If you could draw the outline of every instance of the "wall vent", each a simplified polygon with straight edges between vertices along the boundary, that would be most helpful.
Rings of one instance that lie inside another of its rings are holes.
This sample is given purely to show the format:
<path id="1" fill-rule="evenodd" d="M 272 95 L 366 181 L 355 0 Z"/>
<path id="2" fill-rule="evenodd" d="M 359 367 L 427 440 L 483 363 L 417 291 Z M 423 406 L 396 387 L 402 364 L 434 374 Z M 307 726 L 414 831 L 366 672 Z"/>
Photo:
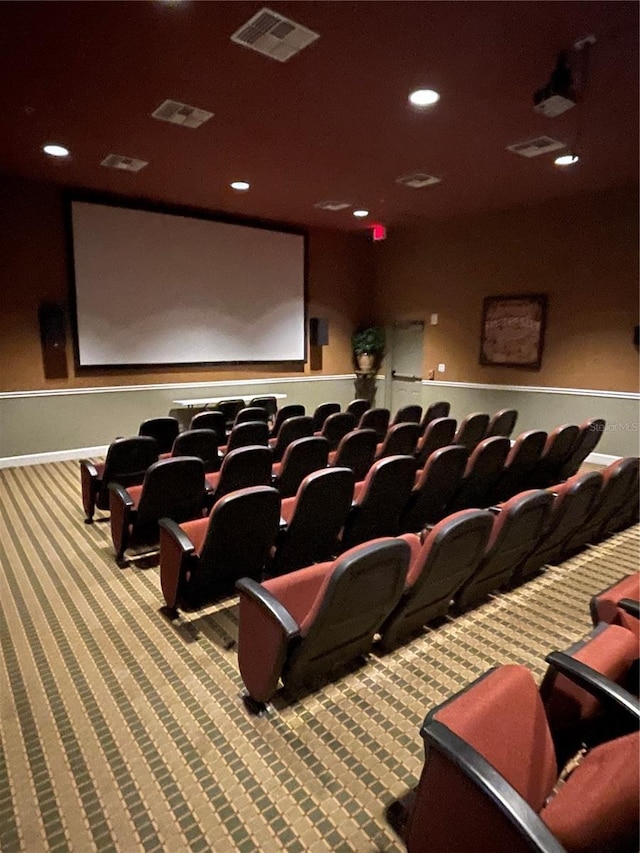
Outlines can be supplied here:
<path id="1" fill-rule="evenodd" d="M 258 12 L 231 36 L 232 41 L 281 62 L 285 62 L 304 48 L 319 38 L 318 34 L 280 15 L 265 7 Z"/>
<path id="2" fill-rule="evenodd" d="M 101 161 L 101 165 L 110 168 L 134 172 L 138 172 L 143 168 L 148 165 L 148 161 L 122 156 L 123 155 L 110 154 Z"/>
<path id="3" fill-rule="evenodd" d="M 507 150 L 527 158 L 536 157 L 566 147 L 564 143 L 547 136 L 541 136 L 525 142 L 507 146 Z"/>
<path id="4" fill-rule="evenodd" d="M 157 119 L 177 124 L 185 127 L 194 128 L 200 127 L 203 123 L 211 118 L 214 114 L 205 110 L 198 108 L 169 99 L 161 103 L 151 115 Z"/>
<path id="5" fill-rule="evenodd" d="M 437 184 L 441 182 L 441 178 L 424 173 L 418 172 L 416 173 L 398 177 L 395 182 L 404 186 L 418 189 Z"/>
<path id="6" fill-rule="evenodd" d="M 351 203 L 340 201 L 334 201 L 329 200 L 315 203 L 313 207 L 320 209 L 335 212 L 351 207 Z"/>

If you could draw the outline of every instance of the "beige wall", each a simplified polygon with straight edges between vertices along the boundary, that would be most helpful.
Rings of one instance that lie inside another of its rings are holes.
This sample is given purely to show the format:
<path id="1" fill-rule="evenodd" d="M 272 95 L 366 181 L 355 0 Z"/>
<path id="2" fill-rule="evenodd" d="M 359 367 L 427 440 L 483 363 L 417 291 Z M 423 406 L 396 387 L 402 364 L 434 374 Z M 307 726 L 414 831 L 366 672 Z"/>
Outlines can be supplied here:
<path id="1" fill-rule="evenodd" d="M 70 329 L 67 334 L 67 349 L 60 359 L 48 360 L 46 375 L 38 328 L 38 305 L 45 301 L 68 304 L 68 277 L 66 261 L 63 198 L 59 188 L 48 185 L 0 177 L 0 233 L 3 239 L 0 260 L 0 391 L 47 389 L 254 378 L 264 376 L 344 374 L 352 371 L 350 335 L 367 308 L 368 295 L 364 285 L 370 283 L 368 245 L 362 236 L 330 231 L 311 230 L 308 248 L 308 316 L 328 317 L 330 341 L 328 347 L 312 349 L 309 361 L 296 369 L 284 363 L 245 366 L 232 369 L 180 368 L 85 371 L 77 375 L 74 364 Z"/>
<path id="2" fill-rule="evenodd" d="M 638 322 L 638 189 L 625 188 L 575 197 L 537 207 L 494 213 L 398 231 L 391 231 L 377 258 L 376 306 L 379 319 L 384 322 L 406 319 L 428 321 L 432 313 L 439 314 L 438 326 L 425 326 L 424 377 L 441 362 L 447 370 L 436 378 L 452 381 L 638 391 L 638 352 L 632 343 L 633 328 Z M 548 293 L 547 327 L 541 370 L 535 371 L 478 364 L 483 297 L 495 294 Z"/>

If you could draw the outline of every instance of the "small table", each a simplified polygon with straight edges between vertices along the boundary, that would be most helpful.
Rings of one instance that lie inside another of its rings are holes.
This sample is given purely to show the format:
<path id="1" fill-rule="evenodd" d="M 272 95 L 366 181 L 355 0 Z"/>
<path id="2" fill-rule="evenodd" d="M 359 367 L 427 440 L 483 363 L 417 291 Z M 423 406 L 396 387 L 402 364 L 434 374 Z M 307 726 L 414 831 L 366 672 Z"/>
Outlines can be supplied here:
<path id="1" fill-rule="evenodd" d="M 235 396 L 219 397 L 195 398 L 176 400 L 172 401 L 174 405 L 190 408 L 198 407 L 205 408 L 210 405 L 216 405 L 221 402 L 240 399 L 244 401 L 245 405 L 249 404 L 251 400 L 258 396 L 265 396 L 273 397 L 279 401 L 287 398 L 287 394 L 277 393 L 266 393 L 264 394 L 253 394 L 250 396 Z"/>

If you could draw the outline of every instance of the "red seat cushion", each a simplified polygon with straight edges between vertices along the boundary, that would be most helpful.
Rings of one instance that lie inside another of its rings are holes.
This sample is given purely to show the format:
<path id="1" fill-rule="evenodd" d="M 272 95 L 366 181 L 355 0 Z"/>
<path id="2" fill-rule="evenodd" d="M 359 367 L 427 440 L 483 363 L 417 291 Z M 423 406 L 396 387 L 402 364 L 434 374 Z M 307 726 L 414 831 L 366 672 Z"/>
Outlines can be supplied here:
<path id="1" fill-rule="evenodd" d="M 327 579 L 330 575 L 333 567 L 333 562 L 324 562 L 265 581 L 262 585 L 283 604 L 301 628 L 305 626 L 308 631 L 308 616 L 315 611 L 314 605 Z"/>
<path id="2" fill-rule="evenodd" d="M 296 497 L 290 497 L 282 500 L 280 514 L 287 524 L 289 524 L 294 513 L 296 504 Z"/>
<path id="3" fill-rule="evenodd" d="M 216 490 L 220 477 L 220 472 L 209 474 L 205 474 L 206 487 L 212 491 Z"/>
<path id="4" fill-rule="evenodd" d="M 142 492 L 143 486 L 139 485 L 137 486 L 131 486 L 127 488 L 127 492 L 133 502 L 133 507 L 135 510 L 138 506 Z"/>
<path id="5" fill-rule="evenodd" d="M 541 813 L 541 818 L 569 853 L 598 853 L 614 849 L 626 839 L 638 839 L 638 802 L 640 795 L 640 777 L 638 757 L 640 746 L 640 733 L 634 733 L 596 747 L 584 759 Z"/>
<path id="6" fill-rule="evenodd" d="M 180 525 L 181 530 L 187 535 L 194 547 L 195 553 L 199 556 L 202 550 L 205 541 L 210 519 L 204 518 L 186 522 Z"/>

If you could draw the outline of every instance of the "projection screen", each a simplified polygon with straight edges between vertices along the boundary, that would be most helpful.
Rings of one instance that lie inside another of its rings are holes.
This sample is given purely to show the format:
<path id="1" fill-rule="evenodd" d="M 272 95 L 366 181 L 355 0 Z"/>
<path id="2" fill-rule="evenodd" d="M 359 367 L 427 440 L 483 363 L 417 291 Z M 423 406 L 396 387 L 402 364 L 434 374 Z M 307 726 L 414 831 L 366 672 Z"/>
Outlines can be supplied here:
<path id="1" fill-rule="evenodd" d="M 79 366 L 104 366 L 214 362 L 290 361 L 304 359 L 304 235 L 164 213 L 72 200 L 71 205 L 77 344 Z"/>

